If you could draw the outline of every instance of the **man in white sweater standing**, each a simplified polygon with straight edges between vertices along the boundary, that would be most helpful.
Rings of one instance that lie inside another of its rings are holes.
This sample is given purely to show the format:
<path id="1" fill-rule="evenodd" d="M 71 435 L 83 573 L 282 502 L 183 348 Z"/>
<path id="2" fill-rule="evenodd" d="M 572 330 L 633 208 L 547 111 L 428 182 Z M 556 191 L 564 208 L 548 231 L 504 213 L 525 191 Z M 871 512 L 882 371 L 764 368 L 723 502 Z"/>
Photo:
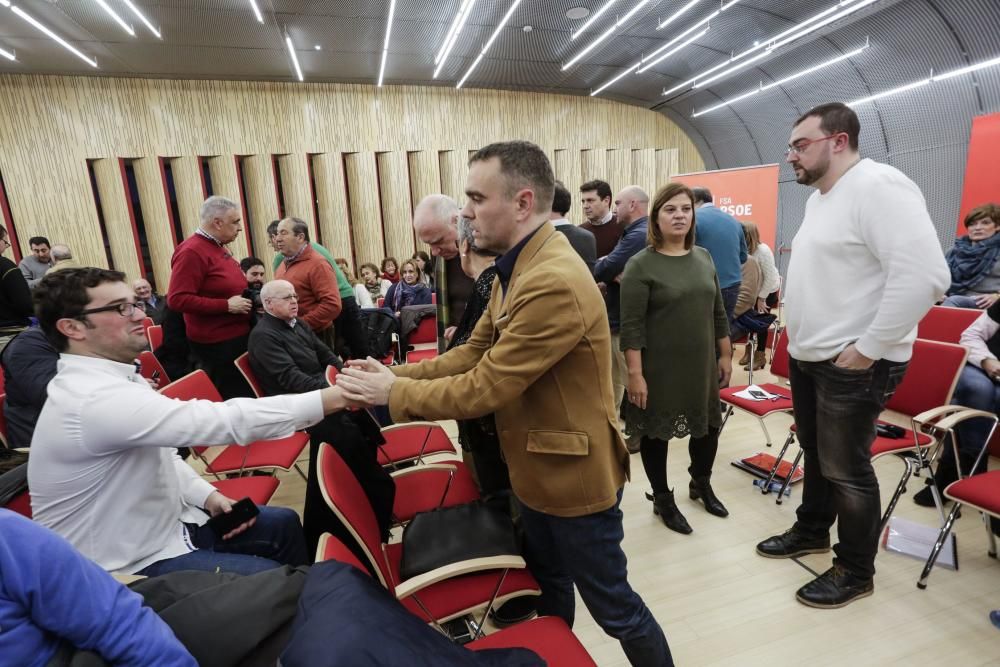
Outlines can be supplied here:
<path id="1" fill-rule="evenodd" d="M 786 154 L 799 183 L 817 188 L 808 200 L 802 226 L 793 241 L 785 294 L 794 415 L 805 462 L 802 499 L 793 528 L 758 544 L 757 553 L 770 558 L 787 558 L 830 550 L 829 529 L 838 520 L 838 536 L 832 568 L 798 590 L 796 599 L 810 607 L 837 608 L 872 594 L 880 515 L 879 485 L 869 458 L 877 417 L 902 378 L 910 358 L 918 321 L 949 287 L 950 274 L 919 188 L 898 169 L 860 157 L 858 151 L 859 119 L 845 104 L 829 103 L 811 109 L 795 123 Z"/>

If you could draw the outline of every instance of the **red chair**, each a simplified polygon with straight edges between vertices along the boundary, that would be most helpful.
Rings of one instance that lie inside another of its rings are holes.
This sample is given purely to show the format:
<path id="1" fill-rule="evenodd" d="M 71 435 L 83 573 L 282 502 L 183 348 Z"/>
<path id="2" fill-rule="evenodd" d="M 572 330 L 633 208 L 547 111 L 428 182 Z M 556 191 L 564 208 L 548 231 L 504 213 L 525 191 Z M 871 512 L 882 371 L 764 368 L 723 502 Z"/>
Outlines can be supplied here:
<path id="1" fill-rule="evenodd" d="M 161 325 L 152 325 L 145 330 L 150 346 L 150 350 L 154 352 L 163 344 L 163 333 Z"/>
<path id="2" fill-rule="evenodd" d="M 306 477 L 296 462 L 309 442 L 309 435 L 300 431 L 284 438 L 258 441 L 245 446 L 235 445 L 228 445 L 209 463 L 203 455 L 207 447 L 193 447 L 192 452 L 206 464 L 206 471 L 217 477 L 224 474 L 240 474 L 252 470 L 269 470 L 273 473 L 277 468 L 287 471 L 294 468 L 305 481 Z M 204 371 L 197 370 L 162 388 L 160 392 L 169 397 L 184 400 L 205 400 L 221 402 L 222 398 Z"/>
<path id="3" fill-rule="evenodd" d="M 764 419 L 772 414 L 792 412 L 791 390 L 789 386 L 770 383 L 756 385 L 773 395 L 779 395 L 779 399 L 772 401 L 754 401 L 735 396 L 735 394 L 746 389 L 748 385 L 730 387 L 720 390 L 720 399 L 728 407 L 722 423 L 722 428 L 736 409 L 749 413 L 757 419 L 765 435 L 767 447 L 771 447 L 772 443 Z M 785 332 L 780 332 L 771 363 L 771 373 L 780 378 L 788 379 L 790 358 L 787 349 L 787 336 Z M 787 439 L 778 458 L 779 462 L 790 443 L 790 439 Z"/>
<path id="4" fill-rule="evenodd" d="M 417 328 L 407 337 L 407 350 L 405 354 L 405 363 L 415 363 L 438 356 L 438 332 L 437 317 L 434 315 L 425 317 L 419 321 Z"/>
<path id="5" fill-rule="evenodd" d="M 481 627 L 491 608 L 515 597 L 526 595 L 540 595 L 538 584 L 527 570 L 524 560 L 518 555 L 512 555 L 472 559 L 449 565 L 407 580 L 402 580 L 399 569 L 403 554 L 403 542 L 388 544 L 381 542 L 379 528 L 373 511 L 360 485 L 346 464 L 331 446 L 323 444 L 320 448 L 316 467 L 320 486 L 325 501 L 357 543 L 382 585 L 395 595 L 409 611 L 435 625 L 482 610 L 483 614 L 476 627 Z"/>
<path id="6" fill-rule="evenodd" d="M 152 318 L 148 316 L 144 318 L 142 323 L 143 327 L 144 333 L 146 333 L 150 327 L 155 325 L 155 324 Z M 148 332 L 147 336 L 148 339 Z"/>
<path id="7" fill-rule="evenodd" d="M 905 376 L 885 405 L 885 409 L 897 412 L 911 419 L 912 428 L 904 429 L 901 438 L 893 438 L 877 435 L 871 446 L 871 457 L 873 462 L 884 456 L 892 455 L 900 458 L 904 465 L 903 473 L 883 515 L 881 527 L 884 528 L 905 488 L 907 479 L 923 468 L 929 468 L 934 459 L 925 455 L 942 442 L 938 435 L 923 428 L 916 420 L 953 410 L 949 404 L 968 353 L 961 345 L 916 339 L 912 356 Z M 793 463 L 793 469 L 801 461 L 802 453 L 801 448 Z M 787 484 L 787 480 L 778 495 L 779 504 Z M 796 431 L 793 424 L 789 437 L 793 438 Z M 879 419 L 878 423 L 885 425 L 890 423 Z"/>
<path id="8" fill-rule="evenodd" d="M 400 464 L 421 464 L 424 457 L 439 454 L 458 455 L 454 444 L 440 425 L 434 422 L 420 421 L 393 425 L 380 429 L 387 442 L 379 447 L 378 460 L 381 466 L 396 466 Z M 331 365 L 326 372 L 327 381 L 330 386 L 335 386 L 338 370 Z"/>
<path id="9" fill-rule="evenodd" d="M 495 632 L 464 645 L 468 649 L 475 651 L 487 649 L 510 648 L 520 647 L 532 650 L 542 658 L 549 667 L 596 667 L 596 663 L 563 620 L 557 617 L 539 617 Z M 315 559 L 317 563 L 327 560 L 335 560 L 353 566 L 370 577 L 368 570 L 344 544 L 328 533 L 324 533 L 320 539 Z"/>
<path id="10" fill-rule="evenodd" d="M 471 473 L 466 466 L 454 462 L 410 467 L 392 474 L 396 489 L 392 513 L 395 523 L 400 524 L 410 521 L 417 513 L 443 507 L 449 507 L 480 500 L 480 494 Z"/>
<path id="11" fill-rule="evenodd" d="M 260 398 L 266 395 L 261 386 L 253 371 L 249 361 L 249 353 L 245 352 L 234 360 L 235 365 L 252 389 L 256 397 Z"/>
<path id="12" fill-rule="evenodd" d="M 161 387 L 172 382 L 153 352 L 147 350 L 140 352 L 138 359 L 140 366 L 140 374 L 146 379 L 153 379 L 154 372 L 158 375 L 156 377 Z"/>
<path id="13" fill-rule="evenodd" d="M 918 323 L 917 336 L 920 339 L 959 344 L 962 333 L 985 311 L 973 309 L 933 306 Z"/>
<path id="14" fill-rule="evenodd" d="M 30 496 L 28 491 L 24 491 L 14 496 L 3 507 L 8 510 L 15 512 L 29 519 L 33 518 L 30 501 Z"/>
<path id="15" fill-rule="evenodd" d="M 918 581 L 918 588 L 925 589 L 929 575 L 963 505 L 968 505 L 983 514 L 988 543 L 988 553 L 990 557 L 997 558 L 997 543 L 988 518 L 1000 519 L 1000 470 L 994 470 L 962 478 L 946 487 L 944 495 L 955 502 L 941 529 Z M 948 416 L 937 423 L 937 427 L 949 432 L 951 444 L 956 448 L 954 455 L 958 458 L 957 443 L 954 433 L 954 427 L 961 422 L 971 418 L 983 418 L 992 420 L 993 424 L 990 435 L 983 444 L 972 470 L 977 468 L 983 457 L 987 455 L 988 442 L 996 431 L 998 416 L 993 413 L 977 410 L 966 409 Z"/>

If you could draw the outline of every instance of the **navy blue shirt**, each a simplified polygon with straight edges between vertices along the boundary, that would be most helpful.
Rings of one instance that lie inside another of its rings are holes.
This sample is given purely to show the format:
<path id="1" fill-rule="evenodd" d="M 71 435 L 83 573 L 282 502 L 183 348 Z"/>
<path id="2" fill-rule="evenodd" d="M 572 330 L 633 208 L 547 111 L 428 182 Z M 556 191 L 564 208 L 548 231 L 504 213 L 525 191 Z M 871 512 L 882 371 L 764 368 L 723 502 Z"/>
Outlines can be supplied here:
<path id="1" fill-rule="evenodd" d="M 594 274 L 596 281 L 606 283 L 605 301 L 610 326 L 612 333 L 618 333 L 620 326 L 620 284 L 614 279 L 623 273 L 627 261 L 647 246 L 647 237 L 648 217 L 644 216 L 626 226 L 621 237 L 614 248 L 607 256 L 600 258 L 594 267 Z"/>
<path id="2" fill-rule="evenodd" d="M 527 244 L 544 224 L 537 228 L 528 235 L 507 252 L 496 259 L 494 265 L 497 271 L 497 276 L 500 282 L 503 295 L 506 296 L 507 288 L 520 253 Z"/>
<path id="3" fill-rule="evenodd" d="M 706 204 L 696 210 L 695 221 L 696 229 L 695 244 L 708 250 L 714 262 L 720 286 L 723 289 L 741 284 L 741 266 L 748 258 L 747 246 L 742 225 L 736 218 L 710 204 Z"/>

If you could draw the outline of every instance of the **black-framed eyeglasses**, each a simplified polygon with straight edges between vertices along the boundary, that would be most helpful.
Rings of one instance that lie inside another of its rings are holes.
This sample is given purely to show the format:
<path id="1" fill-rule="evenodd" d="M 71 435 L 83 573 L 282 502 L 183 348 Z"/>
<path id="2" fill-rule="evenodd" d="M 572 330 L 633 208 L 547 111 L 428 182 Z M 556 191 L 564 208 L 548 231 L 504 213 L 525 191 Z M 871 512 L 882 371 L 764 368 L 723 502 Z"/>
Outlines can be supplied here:
<path id="1" fill-rule="evenodd" d="M 147 306 L 146 302 L 140 301 L 135 302 L 128 302 L 89 309 L 87 309 L 78 314 L 74 319 L 80 319 L 87 315 L 103 312 L 107 312 L 116 311 L 121 317 L 131 317 L 137 309 L 145 313 Z"/>

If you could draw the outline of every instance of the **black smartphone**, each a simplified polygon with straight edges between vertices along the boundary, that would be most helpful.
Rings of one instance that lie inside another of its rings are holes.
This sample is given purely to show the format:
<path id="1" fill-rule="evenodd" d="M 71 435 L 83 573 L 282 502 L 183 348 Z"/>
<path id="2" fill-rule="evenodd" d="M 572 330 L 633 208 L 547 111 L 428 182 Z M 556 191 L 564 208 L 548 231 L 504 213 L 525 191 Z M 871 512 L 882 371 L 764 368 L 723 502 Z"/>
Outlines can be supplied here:
<path id="1" fill-rule="evenodd" d="M 748 393 L 753 397 L 759 399 L 766 399 L 767 395 L 761 391 L 757 390 L 749 390 Z"/>
<path id="2" fill-rule="evenodd" d="M 207 523 L 212 529 L 218 537 L 222 537 L 259 514 L 259 507 L 248 497 L 243 499 L 232 505 L 231 511 L 227 513 L 221 513 L 209 519 Z"/>

